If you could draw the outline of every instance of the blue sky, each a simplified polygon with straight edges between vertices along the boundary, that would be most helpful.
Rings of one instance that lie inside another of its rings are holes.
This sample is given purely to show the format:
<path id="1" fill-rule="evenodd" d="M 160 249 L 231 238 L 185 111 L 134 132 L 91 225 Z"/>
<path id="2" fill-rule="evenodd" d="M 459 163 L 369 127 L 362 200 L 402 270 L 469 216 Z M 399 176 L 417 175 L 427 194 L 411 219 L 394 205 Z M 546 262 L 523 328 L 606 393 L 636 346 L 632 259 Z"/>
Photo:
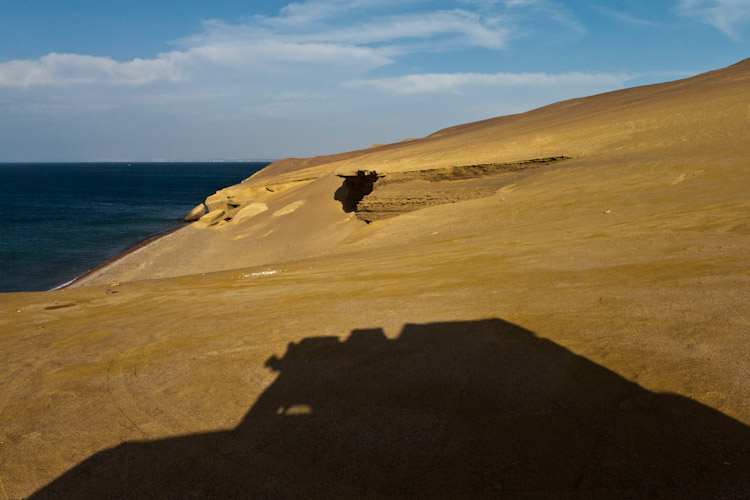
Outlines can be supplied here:
<path id="1" fill-rule="evenodd" d="M 445 127 L 530 109 L 559 100 L 643 84 L 671 80 L 722 67 L 750 57 L 750 0 L 454 0 L 312 0 L 295 2 L 191 0 L 0 0 L 0 161 L 64 161 L 180 159 L 265 159 L 333 153 L 425 135 Z"/>

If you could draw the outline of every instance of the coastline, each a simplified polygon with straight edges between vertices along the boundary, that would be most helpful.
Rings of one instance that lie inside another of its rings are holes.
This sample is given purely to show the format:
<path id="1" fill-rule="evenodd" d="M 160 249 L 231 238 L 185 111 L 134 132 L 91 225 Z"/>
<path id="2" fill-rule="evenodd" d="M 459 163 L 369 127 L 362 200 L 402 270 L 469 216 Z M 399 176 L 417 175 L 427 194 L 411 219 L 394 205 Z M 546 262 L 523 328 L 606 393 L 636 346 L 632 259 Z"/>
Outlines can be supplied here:
<path id="1" fill-rule="evenodd" d="M 108 259 L 83 273 L 66 283 L 57 286 L 47 291 L 65 290 L 76 285 L 80 285 L 83 280 L 106 268 L 125 257 L 155 242 L 160 239 L 189 226 L 189 223 L 183 223 L 179 226 L 161 233 L 151 236 L 128 248 L 112 258 Z"/>

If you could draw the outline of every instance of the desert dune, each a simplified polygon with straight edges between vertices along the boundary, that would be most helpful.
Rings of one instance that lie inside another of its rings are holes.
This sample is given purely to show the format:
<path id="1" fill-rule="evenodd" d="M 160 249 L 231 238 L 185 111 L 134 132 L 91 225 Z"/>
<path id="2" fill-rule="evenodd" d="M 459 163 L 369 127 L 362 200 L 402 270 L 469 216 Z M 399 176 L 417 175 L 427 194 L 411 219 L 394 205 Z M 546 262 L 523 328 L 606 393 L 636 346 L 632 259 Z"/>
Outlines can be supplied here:
<path id="1" fill-rule="evenodd" d="M 731 66 L 683 80 L 571 100 L 523 113 L 449 128 L 423 138 L 317 158 L 282 160 L 206 199 L 207 216 L 136 250 L 60 291 L 4 294 L 0 305 L 0 492 L 6 498 L 746 498 L 750 493 L 750 314 L 750 165 L 750 59 Z"/>

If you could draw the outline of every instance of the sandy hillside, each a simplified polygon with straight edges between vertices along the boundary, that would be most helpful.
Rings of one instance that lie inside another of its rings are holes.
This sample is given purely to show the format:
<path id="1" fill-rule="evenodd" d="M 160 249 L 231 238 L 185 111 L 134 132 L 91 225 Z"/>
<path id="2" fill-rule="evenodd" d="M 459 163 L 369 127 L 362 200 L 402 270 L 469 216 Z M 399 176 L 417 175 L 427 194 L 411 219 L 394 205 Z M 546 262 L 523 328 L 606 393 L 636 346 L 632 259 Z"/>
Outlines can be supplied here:
<path id="1" fill-rule="evenodd" d="M 373 194 L 362 201 L 362 212 L 384 212 L 386 217 L 441 202 L 459 201 L 494 194 L 498 188 L 533 174 L 523 185 L 538 184 L 551 189 L 538 174 L 564 166 L 577 181 L 599 190 L 598 180 L 614 175 L 645 174 L 650 168 L 664 168 L 659 175 L 671 176 L 670 167 L 702 166 L 715 170 L 711 165 L 721 161 L 721 174 L 730 179 L 725 162 L 741 162 L 748 149 L 748 95 L 750 59 L 731 67 L 675 82 L 630 89 L 555 104 L 526 113 L 449 128 L 422 139 L 329 156 L 278 161 L 245 181 L 207 198 L 207 207 L 219 215 L 218 223 L 206 229 L 202 223 L 193 225 L 86 279 L 80 284 L 96 284 L 192 274 L 289 261 L 339 250 L 344 240 L 365 225 L 341 201 L 342 176 L 355 176 L 358 171 L 375 172 L 382 177 L 375 182 Z M 495 165 L 495 171 L 480 173 L 470 171 L 475 165 Z M 559 159 L 547 165 L 522 163 L 547 158 Z M 585 180 L 578 175 L 581 167 L 597 181 Z M 649 186 L 633 186 L 634 190 L 644 197 Z M 437 182 L 430 172 L 444 172 L 438 180 L 454 182 Z"/>
<path id="2" fill-rule="evenodd" d="M 750 496 L 750 314 L 750 133 L 750 59 L 736 65 L 684 80 L 563 102 L 525 113 L 446 129 L 425 138 L 319 158 L 283 160 L 206 200 L 211 216 L 143 248 L 82 281 L 84 286 L 53 292 L 3 295 L 0 305 L 0 495 L 9 498 L 722 498 Z"/>

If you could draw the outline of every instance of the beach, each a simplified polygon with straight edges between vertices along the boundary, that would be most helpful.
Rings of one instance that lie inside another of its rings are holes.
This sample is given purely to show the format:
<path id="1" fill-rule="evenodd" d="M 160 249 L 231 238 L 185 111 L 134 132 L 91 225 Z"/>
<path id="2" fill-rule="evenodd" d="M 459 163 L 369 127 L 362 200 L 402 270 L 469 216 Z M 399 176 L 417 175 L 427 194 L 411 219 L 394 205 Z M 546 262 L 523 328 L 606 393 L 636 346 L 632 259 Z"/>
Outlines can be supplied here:
<path id="1" fill-rule="evenodd" d="M 105 273 L 108 268 L 125 259 L 130 255 L 140 251 L 149 245 L 154 243 L 160 239 L 166 237 L 175 232 L 185 227 L 181 226 L 176 228 L 172 229 L 146 239 L 136 244 L 114 257 L 96 266 L 75 278 L 71 281 L 54 288 L 52 290 L 64 289 L 69 287 L 84 286 L 91 280 L 95 280 L 100 274 Z"/>

